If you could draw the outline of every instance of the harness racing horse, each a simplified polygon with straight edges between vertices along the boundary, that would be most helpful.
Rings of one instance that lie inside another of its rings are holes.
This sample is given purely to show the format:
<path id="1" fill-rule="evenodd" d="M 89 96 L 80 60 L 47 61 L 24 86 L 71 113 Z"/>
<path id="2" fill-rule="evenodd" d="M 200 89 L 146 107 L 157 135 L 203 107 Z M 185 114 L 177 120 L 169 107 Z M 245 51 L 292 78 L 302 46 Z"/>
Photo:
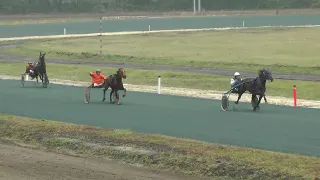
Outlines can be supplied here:
<path id="1" fill-rule="evenodd" d="M 38 82 L 38 80 L 37 76 L 39 76 L 42 82 L 44 87 L 47 87 L 47 83 L 49 83 L 49 80 L 46 72 L 45 55 L 47 53 L 42 54 L 40 51 L 39 60 L 40 61 L 37 61 L 34 68 L 35 72 L 35 74 Z"/>
<path id="2" fill-rule="evenodd" d="M 126 90 L 123 85 L 122 79 L 126 79 L 126 73 L 124 69 L 123 68 L 119 68 L 116 74 L 111 75 L 106 78 L 104 83 L 103 86 L 103 100 L 101 101 L 105 101 L 105 93 L 109 87 L 111 88 L 110 97 L 110 103 L 113 103 L 119 104 L 119 96 L 118 91 L 120 90 L 124 90 L 123 98 L 124 97 L 126 96 Z M 114 102 L 112 102 L 112 94 L 115 93 L 116 99 Z"/>
<path id="3" fill-rule="evenodd" d="M 268 68 L 264 68 L 258 72 L 258 77 L 254 78 L 249 78 L 243 79 L 238 91 L 238 98 L 235 104 L 238 104 L 241 97 L 246 91 L 250 92 L 252 94 L 251 101 L 253 102 L 258 94 L 259 96 L 259 98 L 257 104 L 256 102 L 253 108 L 253 111 L 257 111 L 255 110 L 259 109 L 259 105 L 261 101 L 262 97 L 265 97 L 265 92 L 266 88 L 265 86 L 266 80 L 270 80 L 272 82 L 273 80 L 271 72 Z"/>
<path id="4" fill-rule="evenodd" d="M 263 76 L 264 70 L 268 71 L 269 73 L 270 78 L 269 78 L 272 83 L 273 79 L 272 74 L 269 69 L 263 69 L 258 71 L 258 75 L 259 77 Z M 266 89 L 266 81 L 267 81 L 265 77 L 264 79 L 262 78 L 261 82 L 264 87 L 264 96 L 263 96 L 265 103 L 268 103 L 265 95 Z"/>

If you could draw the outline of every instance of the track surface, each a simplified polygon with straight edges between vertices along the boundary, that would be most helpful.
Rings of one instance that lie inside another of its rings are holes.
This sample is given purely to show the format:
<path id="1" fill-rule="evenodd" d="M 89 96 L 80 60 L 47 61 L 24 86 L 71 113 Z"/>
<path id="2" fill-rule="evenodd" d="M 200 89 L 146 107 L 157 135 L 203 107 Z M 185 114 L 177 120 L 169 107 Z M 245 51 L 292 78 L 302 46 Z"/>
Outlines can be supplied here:
<path id="1" fill-rule="evenodd" d="M 47 58 L 46 61 L 47 62 L 62 64 L 73 64 L 80 65 L 97 66 L 102 67 L 100 66 L 105 66 L 118 68 L 120 66 L 124 68 L 144 69 L 151 70 L 173 71 L 182 72 L 187 72 L 207 74 L 212 74 L 229 76 L 233 74 L 234 70 L 213 69 L 203 68 L 187 68 L 179 67 L 157 66 L 151 66 L 139 64 L 135 64 L 113 63 L 99 63 L 87 61 L 87 62 L 82 61 L 78 61 L 72 60 L 72 61 L 57 59 Z M 296 80 L 311 81 L 320 82 L 320 75 L 300 74 L 273 74 L 274 79 Z M 26 57 L 9 54 L 0 54 L 0 59 L 6 60 L 9 62 L 17 61 L 20 62 L 34 61 L 35 58 Z M 258 74 L 251 72 L 245 71 L 241 71 L 242 77 L 254 77 Z M 0 44 L 0 49 L 15 48 L 18 44 Z"/>
<path id="2" fill-rule="evenodd" d="M 260 112 L 252 112 L 250 104 L 240 103 L 235 111 L 224 112 L 220 110 L 220 101 L 152 94 L 147 93 L 129 92 L 127 98 L 121 98 L 123 105 L 116 105 L 106 102 L 102 103 L 102 90 L 98 89 L 91 90 L 91 104 L 85 104 L 83 100 L 84 89 L 80 87 L 76 87 L 57 85 L 50 85 L 47 89 L 43 89 L 40 85 L 36 86 L 32 83 L 26 84 L 26 88 L 20 88 L 20 82 L 12 80 L 0 80 L 0 113 L 7 113 L 16 115 L 25 116 L 82 124 L 113 128 L 131 129 L 138 132 L 149 133 L 156 133 L 179 137 L 219 143 L 266 149 L 270 150 L 320 156 L 320 122 L 318 118 L 320 115 L 320 110 L 312 109 L 294 108 L 262 104 Z M 233 105 L 231 102 L 231 110 Z"/>
<path id="3" fill-rule="evenodd" d="M 234 27 L 242 27 L 244 21 L 246 27 L 273 26 L 287 26 L 320 25 L 320 14 L 305 14 L 303 15 L 271 15 L 232 16 L 213 16 L 191 17 L 186 17 L 180 18 L 176 17 L 156 18 L 130 19 L 102 21 L 103 30 L 101 31 L 106 32 L 137 31 L 144 31 L 148 30 L 148 26 L 151 25 L 152 30 L 189 29 L 217 28 Z M 54 35 L 62 35 L 65 27 L 68 34 L 76 34 L 99 33 L 99 28 L 100 22 L 98 18 L 94 21 L 76 22 L 61 22 L 46 24 L 22 24 L 10 26 L 0 26 L 0 38 L 13 37 L 33 36 Z"/>

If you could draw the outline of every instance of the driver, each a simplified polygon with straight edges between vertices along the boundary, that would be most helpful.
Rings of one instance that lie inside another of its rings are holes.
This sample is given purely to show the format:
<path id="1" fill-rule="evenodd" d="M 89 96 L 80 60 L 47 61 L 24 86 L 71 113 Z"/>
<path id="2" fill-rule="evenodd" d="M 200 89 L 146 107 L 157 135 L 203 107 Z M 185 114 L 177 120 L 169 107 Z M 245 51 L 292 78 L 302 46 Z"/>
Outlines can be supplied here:
<path id="1" fill-rule="evenodd" d="M 234 76 L 231 80 L 230 84 L 232 89 L 235 90 L 232 92 L 238 92 L 239 89 L 238 89 L 237 85 L 241 84 L 242 79 L 240 78 L 240 74 L 239 72 L 235 72 L 234 75 Z"/>
<path id="2" fill-rule="evenodd" d="M 28 62 L 28 67 L 27 65 L 25 73 L 28 74 L 29 74 L 29 77 L 30 75 L 33 79 L 34 75 L 34 67 L 32 63 L 33 62 Z"/>
<path id="3" fill-rule="evenodd" d="M 102 74 L 100 69 L 97 69 L 96 72 L 90 72 L 89 75 L 90 75 L 92 79 L 92 84 L 87 88 L 101 88 L 103 84 L 105 79 L 107 78 L 106 76 Z"/>

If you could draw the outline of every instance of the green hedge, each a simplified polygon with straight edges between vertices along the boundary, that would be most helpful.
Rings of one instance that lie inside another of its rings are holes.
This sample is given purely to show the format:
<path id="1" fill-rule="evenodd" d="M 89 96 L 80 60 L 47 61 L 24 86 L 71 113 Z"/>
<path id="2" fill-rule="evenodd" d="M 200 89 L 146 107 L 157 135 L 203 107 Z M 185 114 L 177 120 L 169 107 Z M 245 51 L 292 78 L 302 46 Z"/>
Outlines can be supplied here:
<path id="1" fill-rule="evenodd" d="M 192 11 L 193 7 L 193 0 L 0 0 L 0 13 L 23 13 L 46 12 L 97 12 L 118 11 L 116 10 L 125 11 Z M 202 0 L 202 7 L 206 10 L 220 10 L 222 9 L 226 10 L 245 9 L 243 10 L 252 9 L 264 9 L 287 8 L 305 8 L 320 7 L 320 0 Z"/>

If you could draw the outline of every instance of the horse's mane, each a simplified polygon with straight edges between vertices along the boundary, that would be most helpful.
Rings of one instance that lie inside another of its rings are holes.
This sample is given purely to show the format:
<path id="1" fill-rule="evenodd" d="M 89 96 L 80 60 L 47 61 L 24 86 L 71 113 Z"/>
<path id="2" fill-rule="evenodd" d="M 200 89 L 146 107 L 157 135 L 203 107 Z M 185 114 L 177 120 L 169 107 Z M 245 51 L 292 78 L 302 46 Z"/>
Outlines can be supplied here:
<path id="1" fill-rule="evenodd" d="M 39 60 L 42 66 L 43 65 L 44 67 L 45 63 L 45 59 L 44 56 L 40 56 L 39 59 Z"/>
<path id="2" fill-rule="evenodd" d="M 255 79 L 258 77 L 254 78 L 248 78 L 242 79 L 242 83 L 246 83 L 251 82 Z"/>
<path id="3" fill-rule="evenodd" d="M 45 57 L 45 52 L 43 55 L 40 51 L 39 59 L 36 64 L 35 67 L 37 70 L 37 71 L 41 72 L 46 73 L 46 68 L 45 59 L 44 55 Z"/>

